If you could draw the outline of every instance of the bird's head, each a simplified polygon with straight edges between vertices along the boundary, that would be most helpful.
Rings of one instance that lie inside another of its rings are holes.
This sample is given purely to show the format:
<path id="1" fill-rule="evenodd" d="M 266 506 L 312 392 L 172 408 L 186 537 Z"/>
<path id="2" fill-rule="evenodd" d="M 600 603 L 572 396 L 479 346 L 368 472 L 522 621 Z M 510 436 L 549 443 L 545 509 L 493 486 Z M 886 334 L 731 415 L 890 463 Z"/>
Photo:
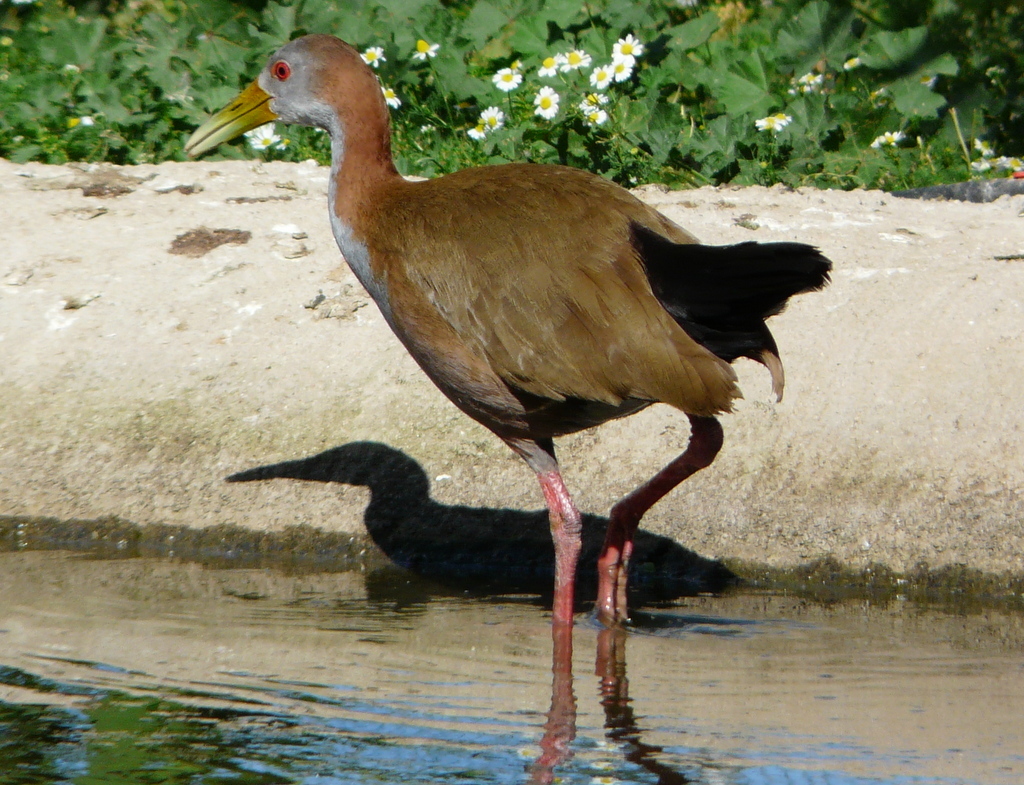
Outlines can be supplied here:
<path id="1" fill-rule="evenodd" d="M 254 128 L 274 120 L 323 128 L 337 139 L 342 138 L 348 118 L 369 115 L 383 118 L 387 127 L 387 111 L 376 77 L 354 48 L 337 38 L 327 35 L 308 35 L 290 42 L 273 54 L 257 79 L 228 105 L 195 131 L 186 143 L 185 150 L 190 156 L 197 156 Z"/>

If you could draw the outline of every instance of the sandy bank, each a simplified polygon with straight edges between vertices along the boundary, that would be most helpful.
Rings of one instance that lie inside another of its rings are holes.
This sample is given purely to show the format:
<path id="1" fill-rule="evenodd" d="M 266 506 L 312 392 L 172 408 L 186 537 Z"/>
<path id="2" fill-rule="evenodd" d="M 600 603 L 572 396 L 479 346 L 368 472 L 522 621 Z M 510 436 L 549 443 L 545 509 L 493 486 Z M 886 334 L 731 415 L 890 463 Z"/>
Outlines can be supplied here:
<path id="1" fill-rule="evenodd" d="M 306 459 L 355 441 L 380 442 L 423 467 L 437 503 L 481 509 L 537 510 L 543 503 L 534 479 L 497 439 L 459 413 L 423 376 L 395 339 L 338 254 L 325 216 L 326 170 L 315 166 L 229 162 L 170 164 L 99 171 L 0 162 L 0 516 L 103 517 L 201 527 L 225 523 L 269 531 L 300 523 L 360 535 L 369 494 L 364 487 L 337 482 L 282 479 L 228 484 L 224 477 L 249 468 Z M 645 527 L 709 557 L 732 557 L 786 565 L 830 554 L 850 566 L 878 561 L 900 570 L 918 563 L 965 563 L 980 569 L 1024 571 L 1024 476 L 1019 415 L 1024 405 L 1024 196 L 983 205 L 894 199 L 884 194 L 725 188 L 671 193 L 647 187 L 640 195 L 709 243 L 795 239 L 819 245 L 836 264 L 834 283 L 824 294 L 802 297 L 771 323 L 787 369 L 787 397 L 776 405 L 763 368 L 741 361 L 746 400 L 725 420 L 726 444 L 714 467 L 675 492 L 650 513 Z M 686 418 L 665 406 L 562 441 L 559 454 L 582 509 L 599 514 L 683 448 Z M 176 238 L 202 227 L 230 232 L 177 243 Z"/>

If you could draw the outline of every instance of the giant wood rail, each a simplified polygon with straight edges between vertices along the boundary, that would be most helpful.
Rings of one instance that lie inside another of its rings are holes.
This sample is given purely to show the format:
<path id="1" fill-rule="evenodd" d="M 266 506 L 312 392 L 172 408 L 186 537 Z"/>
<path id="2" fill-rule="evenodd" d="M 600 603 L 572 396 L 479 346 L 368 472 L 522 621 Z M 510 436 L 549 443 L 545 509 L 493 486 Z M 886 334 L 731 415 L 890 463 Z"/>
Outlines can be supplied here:
<path id="1" fill-rule="evenodd" d="M 552 439 L 634 413 L 658 401 L 670 404 L 688 415 L 692 429 L 687 450 L 649 481 L 613 506 L 598 568 L 597 614 L 608 624 L 627 620 L 626 572 L 635 531 L 643 514 L 676 485 L 714 460 L 724 438 L 716 415 L 730 410 L 739 393 L 732 362 L 742 356 L 767 365 L 776 395 L 783 393 L 783 368 L 765 319 L 780 312 L 791 295 L 819 289 L 828 282 L 831 263 L 814 248 L 798 243 L 747 243 L 720 247 L 708 246 L 624 189 L 596 175 L 568 167 L 519 163 L 473 168 L 422 182 L 405 181 L 392 160 L 388 110 L 377 78 L 353 47 L 329 35 L 308 35 L 279 48 L 252 86 L 195 132 L 185 148 L 194 156 L 272 119 L 323 128 L 331 135 L 332 166 L 329 184 L 329 217 L 340 251 L 393 330 L 427 375 L 461 410 L 503 439 L 536 472 L 548 507 L 556 557 L 553 614 L 555 624 L 571 624 L 582 519 L 560 475 Z"/>

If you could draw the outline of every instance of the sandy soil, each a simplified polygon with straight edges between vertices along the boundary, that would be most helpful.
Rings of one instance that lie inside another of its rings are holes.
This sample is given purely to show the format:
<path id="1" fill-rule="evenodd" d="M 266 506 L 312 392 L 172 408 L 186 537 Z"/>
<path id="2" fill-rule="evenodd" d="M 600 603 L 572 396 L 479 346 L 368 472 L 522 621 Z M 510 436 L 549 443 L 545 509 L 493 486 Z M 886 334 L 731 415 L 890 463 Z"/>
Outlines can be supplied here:
<path id="1" fill-rule="evenodd" d="M 0 163 L 0 516 L 103 517 L 201 527 L 224 523 L 270 531 L 298 523 L 360 535 L 369 492 L 355 485 L 282 479 L 228 484 L 223 479 L 235 471 L 312 456 L 356 440 L 380 442 L 412 458 L 425 469 L 440 504 L 537 510 L 542 498 L 530 473 L 498 440 L 462 415 L 434 389 L 403 350 L 339 257 L 326 218 L 327 171 L 314 165 L 217 162 L 93 169 Z M 1024 474 L 1020 427 L 1024 373 L 1024 196 L 1007 197 L 984 205 L 898 199 L 881 193 L 722 188 L 670 193 L 650 186 L 637 193 L 708 242 L 799 240 L 816 244 L 836 263 L 834 283 L 825 293 L 802 297 L 771 323 L 789 373 L 785 400 L 775 404 L 763 368 L 741 361 L 746 400 L 724 421 L 727 443 L 717 463 L 653 509 L 644 526 L 708 557 L 733 557 L 786 565 L 829 554 L 852 566 L 878 561 L 900 570 L 919 563 L 964 563 L 986 570 L 1024 571 Z M 687 438 L 686 419 L 666 406 L 562 441 L 559 454 L 582 509 L 599 514 L 681 450 Z"/>

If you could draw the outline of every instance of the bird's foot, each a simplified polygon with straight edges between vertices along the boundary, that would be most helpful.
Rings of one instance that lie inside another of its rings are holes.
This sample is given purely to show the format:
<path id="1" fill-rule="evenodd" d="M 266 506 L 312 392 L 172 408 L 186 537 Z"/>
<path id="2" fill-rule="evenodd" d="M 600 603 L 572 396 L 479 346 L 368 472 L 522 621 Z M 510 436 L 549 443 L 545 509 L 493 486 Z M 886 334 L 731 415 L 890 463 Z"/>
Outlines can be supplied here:
<path id="1" fill-rule="evenodd" d="M 599 566 L 599 580 L 596 610 L 598 620 L 605 626 L 609 628 L 621 627 L 629 622 L 626 598 L 626 572 L 625 565 L 621 563 Z"/>

